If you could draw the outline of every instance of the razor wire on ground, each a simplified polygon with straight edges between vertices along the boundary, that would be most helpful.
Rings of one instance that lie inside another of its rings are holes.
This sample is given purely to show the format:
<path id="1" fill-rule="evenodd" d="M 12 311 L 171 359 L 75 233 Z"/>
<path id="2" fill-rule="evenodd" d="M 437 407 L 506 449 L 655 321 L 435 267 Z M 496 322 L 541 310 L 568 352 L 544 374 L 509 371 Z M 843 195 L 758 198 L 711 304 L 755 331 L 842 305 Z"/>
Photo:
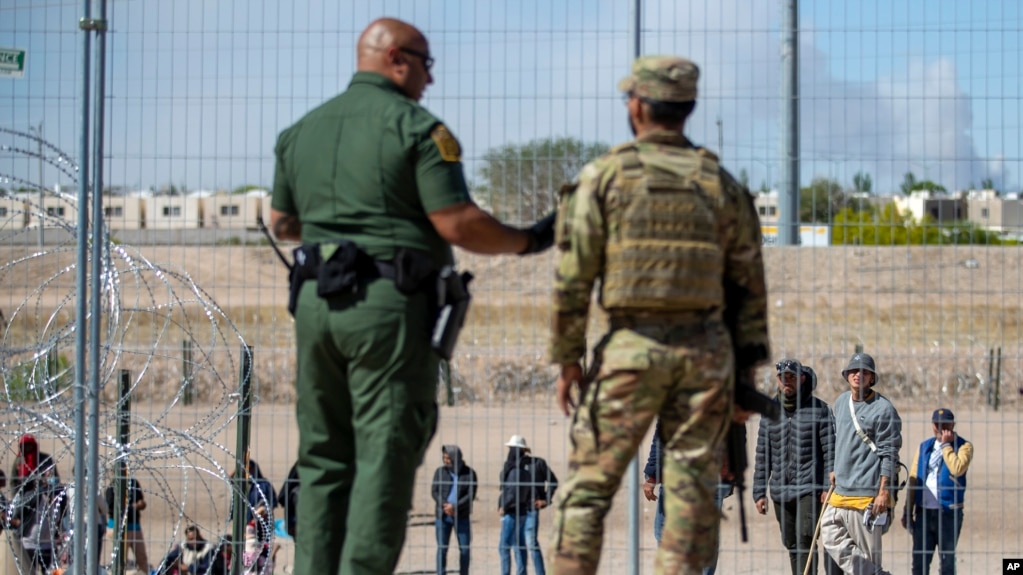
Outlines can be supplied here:
<path id="1" fill-rule="evenodd" d="M 109 242 L 105 230 L 89 239 L 102 242 L 102 262 L 88 261 L 92 273 L 100 275 L 102 317 L 85 319 L 101 323 L 99 398 L 99 436 L 85 440 L 97 443 L 100 461 L 98 478 L 87 478 L 86 487 L 108 500 L 107 490 L 116 491 L 115 500 L 124 501 L 131 482 L 138 481 L 147 499 L 160 501 L 173 512 L 170 542 L 180 540 L 187 526 L 198 526 L 203 533 L 222 534 L 233 507 L 241 502 L 248 510 L 240 516 L 256 518 L 259 497 L 249 498 L 247 444 L 227 445 L 228 434 L 247 438 L 248 417 L 242 417 L 251 406 L 252 350 L 216 301 L 182 269 L 151 261 L 134 248 Z M 46 246 L 24 252 L 0 265 L 0 292 L 6 293 L 0 326 L 0 437 L 4 450 L 16 460 L 8 480 L 17 485 L 4 514 L 4 543 L 20 573 L 31 572 L 20 538 L 28 533 L 29 523 L 51 531 L 42 537 L 54 541 L 54 565 L 70 562 L 71 521 L 67 488 L 76 487 L 66 477 L 83 455 L 75 453 L 74 350 L 77 322 L 73 306 L 80 295 L 75 286 L 77 252 L 76 229 L 63 217 L 77 209 L 77 198 L 1 173 L 0 179 L 28 184 L 43 192 L 45 206 L 31 198 L 24 198 L 25 211 L 9 210 L 0 226 L 0 246 L 32 230 L 9 222 L 24 217 L 46 228 Z M 16 141 L 0 151 L 40 159 L 61 170 L 74 186 L 77 166 L 55 146 L 42 142 L 52 155 L 43 156 Z M 129 565 L 116 535 L 113 550 L 108 548 L 99 562 L 122 574 Z M 52 468 L 38 456 L 27 468 L 23 442 L 46 446 Z M 171 545 L 150 544 L 150 566 L 159 568 Z M 115 504 L 110 522 L 124 528 L 128 516 L 127 507 Z M 239 558 L 243 535 L 234 527 L 228 530 Z M 38 139 L 29 134 L 1 128 L 0 133 L 16 139 Z M 275 494 L 262 494 L 265 501 L 272 502 Z M 180 406 L 191 406 L 182 419 Z M 192 404 L 201 397 L 201 408 Z"/>

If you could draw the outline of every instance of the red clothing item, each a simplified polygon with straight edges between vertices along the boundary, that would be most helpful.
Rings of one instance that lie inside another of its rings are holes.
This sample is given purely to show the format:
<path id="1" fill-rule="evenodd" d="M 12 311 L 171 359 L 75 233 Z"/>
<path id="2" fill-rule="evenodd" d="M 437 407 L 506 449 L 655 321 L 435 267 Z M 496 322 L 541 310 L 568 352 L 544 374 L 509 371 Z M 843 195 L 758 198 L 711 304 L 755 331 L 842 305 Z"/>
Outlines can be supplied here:
<path id="1" fill-rule="evenodd" d="M 19 441 L 19 456 L 21 457 L 17 472 L 18 477 L 25 478 L 35 471 L 38 466 L 39 458 L 39 448 L 36 439 L 31 434 L 24 434 Z"/>

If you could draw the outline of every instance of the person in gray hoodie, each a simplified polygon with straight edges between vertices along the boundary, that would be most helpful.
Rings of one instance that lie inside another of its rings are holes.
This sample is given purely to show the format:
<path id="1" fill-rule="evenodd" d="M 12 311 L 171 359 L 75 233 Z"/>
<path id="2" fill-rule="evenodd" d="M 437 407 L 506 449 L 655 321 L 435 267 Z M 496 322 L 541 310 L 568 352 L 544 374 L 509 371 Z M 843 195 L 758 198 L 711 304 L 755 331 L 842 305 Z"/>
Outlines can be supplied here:
<path id="1" fill-rule="evenodd" d="M 438 547 L 436 561 L 437 575 L 446 573 L 447 554 L 452 530 L 456 533 L 459 549 L 459 575 L 468 575 L 470 563 L 471 529 L 470 517 L 478 489 L 477 473 L 465 463 L 460 448 L 456 445 L 442 445 L 442 466 L 437 468 L 432 481 L 431 494 L 435 502 L 436 516 L 435 523 Z"/>
<path id="2" fill-rule="evenodd" d="M 840 394 L 833 407 L 836 429 L 835 465 L 831 477 L 833 491 L 821 521 L 821 537 L 824 548 L 844 572 L 851 575 L 888 575 L 882 567 L 882 536 L 891 524 L 891 511 L 894 507 L 893 491 L 897 486 L 896 477 L 902 440 L 900 415 L 890 401 L 874 389 L 878 380 L 874 359 L 866 353 L 855 353 L 842 374 L 849 386 L 849 391 Z"/>
<path id="3" fill-rule="evenodd" d="M 833 469 L 835 433 L 833 415 L 827 403 L 813 395 L 817 379 L 813 370 L 794 359 L 784 359 L 776 364 L 778 388 L 777 400 L 783 408 L 779 419 L 761 418 L 758 432 L 752 493 L 757 511 L 762 515 L 767 513 L 767 497 L 769 488 L 775 516 L 779 524 L 783 544 L 788 551 L 793 575 L 803 575 L 808 559 L 811 573 L 818 573 L 817 553 L 813 551 L 814 532 L 828 489 L 829 476 Z M 825 570 L 828 575 L 836 575 L 841 572 L 829 556 L 825 555 Z"/>

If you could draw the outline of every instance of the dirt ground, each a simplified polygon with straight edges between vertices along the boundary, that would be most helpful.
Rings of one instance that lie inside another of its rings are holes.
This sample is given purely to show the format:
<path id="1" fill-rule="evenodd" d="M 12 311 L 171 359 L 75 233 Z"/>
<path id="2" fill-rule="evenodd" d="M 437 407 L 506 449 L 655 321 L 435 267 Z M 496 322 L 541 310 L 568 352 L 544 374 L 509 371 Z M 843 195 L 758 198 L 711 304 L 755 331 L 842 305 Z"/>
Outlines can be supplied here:
<path id="1" fill-rule="evenodd" d="M 499 573 L 498 538 L 501 524 L 496 510 L 498 475 L 507 450 L 503 445 L 514 432 L 525 436 L 535 455 L 545 458 L 562 481 L 566 478 L 568 449 L 566 420 L 549 405 L 526 405 L 442 407 L 438 431 L 417 474 L 414 505 L 398 573 L 428 573 L 433 569 L 436 547 L 428 482 L 440 461 L 440 446 L 449 442 L 460 445 L 467 461 L 477 472 L 482 484 L 472 519 L 473 536 L 472 573 Z M 969 473 L 965 523 L 958 549 L 959 573 L 999 573 L 1002 558 L 1020 556 L 1023 546 L 1020 516 L 1021 491 L 1016 480 L 1020 466 L 1021 419 L 1018 411 L 957 410 L 957 430 L 974 443 L 976 451 Z M 186 523 L 198 523 L 208 537 L 225 532 L 229 491 L 226 482 L 212 478 L 204 484 L 198 479 L 209 465 L 205 454 L 187 453 L 179 463 L 163 462 L 138 472 L 150 503 L 143 517 L 152 562 L 158 561 L 176 533 L 178 540 Z M 720 573 L 786 573 L 787 563 L 773 515 L 756 515 L 748 489 L 745 498 L 750 541 L 743 544 L 739 538 L 737 496 L 725 500 Z M 292 462 L 298 440 L 293 412 L 278 406 L 258 406 L 253 413 L 252 454 L 276 486 L 280 485 Z M 628 491 L 623 483 L 607 521 L 601 574 L 627 573 Z M 916 447 L 928 434 L 931 405 L 898 404 L 904 423 L 904 442 L 901 455 L 908 465 Z M 909 573 L 910 537 L 897 525 L 885 538 L 885 565 L 895 573 Z M 639 497 L 641 518 L 640 552 L 641 573 L 653 573 L 654 545 L 652 526 L 655 505 Z M 71 454 L 58 442 L 44 440 L 42 446 L 57 457 L 62 475 L 70 477 Z M 294 550 L 289 539 L 279 539 L 281 546 L 276 573 L 290 573 Z M 541 514 L 541 544 L 548 559 L 553 510 Z M 202 414 L 194 408 L 175 408 L 167 423 L 172 426 L 176 417 L 183 427 Z M 213 444 L 234 445 L 236 435 L 231 427 L 211 439 Z M 457 566 L 457 552 L 452 550 L 448 568 Z M 649 444 L 645 441 L 640 450 L 644 459 Z M 754 438 L 757 421 L 748 424 Z M 754 444 L 752 439 L 748 450 L 752 463 Z M 747 482 L 752 481 L 752 468 L 747 473 Z"/>
<path id="2" fill-rule="evenodd" d="M 1023 315 L 1023 248 L 945 247 L 935 248 L 774 248 L 766 250 L 773 353 L 798 357 L 819 370 L 821 397 L 831 402 L 843 386 L 838 373 L 856 344 L 875 354 L 882 372 L 881 392 L 893 397 L 904 419 L 903 459 L 908 461 L 929 430 L 928 414 L 941 404 L 957 411 L 958 431 L 976 444 L 976 456 L 970 471 L 965 524 L 958 552 L 959 573 L 997 573 L 1003 558 L 1023 556 L 1020 475 Z M 524 395 L 501 395 L 494 392 L 493 366 L 503 362 L 543 367 L 553 259 L 550 254 L 531 259 L 509 257 L 483 258 L 460 254 L 461 265 L 475 273 L 473 312 L 459 345 L 455 367 L 477 400 L 442 409 L 439 428 L 418 475 L 415 504 L 398 573 L 431 572 L 436 547 L 428 482 L 440 460 L 440 444 L 458 443 L 484 483 L 473 519 L 473 573 L 497 574 L 499 521 L 496 510 L 497 482 L 508 436 L 520 432 L 563 480 L 567 472 L 566 422 L 542 387 Z M 298 440 L 292 404 L 285 403 L 291 390 L 292 324 L 284 309 L 287 280 L 270 248 L 171 246 L 151 246 L 114 253 L 122 301 L 157 303 L 183 295 L 217 303 L 270 367 L 253 420 L 251 454 L 278 487 L 292 464 Z M 229 489 L 222 475 L 236 444 L 234 425 L 194 439 L 174 435 L 208 415 L 202 408 L 177 406 L 160 418 L 157 432 L 173 439 L 153 455 L 138 476 L 151 501 L 143 520 L 154 564 L 188 523 L 197 523 L 209 537 L 225 532 Z M 60 250 L 37 257 L 24 248 L 0 247 L 0 268 L 0 308 L 12 325 L 30 315 L 45 317 L 56 306 L 72 307 L 65 297 L 74 282 L 74 250 Z M 750 543 L 739 542 L 736 496 L 725 501 L 720 573 L 786 573 L 788 568 L 773 515 L 758 516 L 746 491 Z M 607 521 L 602 574 L 627 573 L 627 499 L 623 487 Z M 909 572 L 909 536 L 897 525 L 885 538 L 886 564 L 895 573 Z M 1001 410 L 986 406 L 989 349 L 1003 349 Z M 640 501 L 642 573 L 652 573 L 654 504 Z M 66 440 L 47 435 L 43 424 L 41 443 L 57 457 L 62 475 L 70 478 L 73 455 Z M 21 411 L 7 412 L 2 439 L 10 447 L 23 426 Z M 277 573 L 289 573 L 293 555 L 289 541 L 283 539 Z M 164 411 L 168 405 L 138 403 L 135 408 L 142 421 Z M 547 556 L 553 512 L 543 512 L 540 540 Z M 148 260 L 181 275 L 154 274 L 146 269 Z M 457 566 L 457 552 L 449 552 L 449 570 Z M 180 346 L 168 351 L 169 361 L 177 361 Z M 180 291 L 193 280 L 202 290 Z M 9 470 L 12 451 L 0 463 Z"/>

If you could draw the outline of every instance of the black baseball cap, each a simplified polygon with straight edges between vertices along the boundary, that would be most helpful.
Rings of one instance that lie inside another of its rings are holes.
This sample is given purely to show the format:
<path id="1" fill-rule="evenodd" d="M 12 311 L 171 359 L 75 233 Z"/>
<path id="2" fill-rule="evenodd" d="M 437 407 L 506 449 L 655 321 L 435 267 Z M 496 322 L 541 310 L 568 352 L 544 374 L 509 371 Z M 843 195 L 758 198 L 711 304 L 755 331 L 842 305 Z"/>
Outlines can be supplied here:
<path id="1" fill-rule="evenodd" d="M 798 360 L 792 359 L 783 359 L 776 364 L 776 367 L 778 374 L 788 373 L 792 373 L 798 376 L 802 374 L 802 365 Z"/>
<path id="2" fill-rule="evenodd" d="M 954 415 L 952 411 L 946 408 L 939 408 L 933 412 L 932 419 L 932 423 L 955 423 Z"/>

